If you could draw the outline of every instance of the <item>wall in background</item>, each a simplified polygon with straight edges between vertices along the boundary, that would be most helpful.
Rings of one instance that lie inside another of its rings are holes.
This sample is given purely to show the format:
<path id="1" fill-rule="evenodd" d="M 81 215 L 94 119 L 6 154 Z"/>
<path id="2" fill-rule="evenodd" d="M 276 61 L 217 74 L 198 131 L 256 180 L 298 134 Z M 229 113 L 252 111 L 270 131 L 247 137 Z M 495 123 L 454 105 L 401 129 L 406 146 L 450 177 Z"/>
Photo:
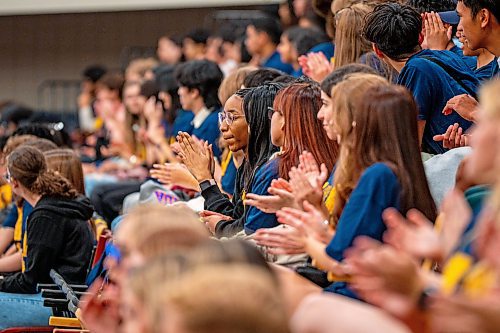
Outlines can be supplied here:
<path id="1" fill-rule="evenodd" d="M 46 79 L 79 79 L 81 71 L 88 65 L 100 63 L 108 67 L 118 68 L 120 55 L 125 46 L 155 46 L 158 37 L 167 33 L 182 33 L 203 23 L 207 15 L 216 10 L 216 8 L 100 13 L 68 14 L 0 17 L 0 101 L 11 100 L 22 102 L 32 107 L 37 107 L 37 86 Z"/>

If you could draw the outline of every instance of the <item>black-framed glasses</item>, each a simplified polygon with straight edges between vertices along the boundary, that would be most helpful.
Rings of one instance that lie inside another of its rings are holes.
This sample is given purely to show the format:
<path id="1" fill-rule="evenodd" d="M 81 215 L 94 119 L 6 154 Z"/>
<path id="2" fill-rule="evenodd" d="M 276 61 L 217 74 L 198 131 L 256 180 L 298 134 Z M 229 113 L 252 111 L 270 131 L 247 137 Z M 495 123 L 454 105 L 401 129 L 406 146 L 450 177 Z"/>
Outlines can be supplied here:
<path id="1" fill-rule="evenodd" d="M 232 113 L 227 112 L 223 111 L 224 112 L 219 112 L 218 115 L 219 126 L 221 126 L 224 121 L 225 121 L 228 126 L 232 125 L 235 119 L 237 119 L 244 116 L 240 115 L 235 115 Z"/>

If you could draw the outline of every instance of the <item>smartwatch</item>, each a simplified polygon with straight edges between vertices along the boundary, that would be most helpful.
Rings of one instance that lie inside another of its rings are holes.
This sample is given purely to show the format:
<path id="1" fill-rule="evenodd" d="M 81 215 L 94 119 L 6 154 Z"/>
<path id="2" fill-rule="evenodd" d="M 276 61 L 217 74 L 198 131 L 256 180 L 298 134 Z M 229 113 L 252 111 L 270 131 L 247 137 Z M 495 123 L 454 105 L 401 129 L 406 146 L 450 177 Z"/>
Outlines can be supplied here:
<path id="1" fill-rule="evenodd" d="M 217 185 L 216 181 L 213 179 L 209 179 L 211 180 L 205 180 L 199 183 L 199 184 L 201 191 L 202 192 L 211 187 L 214 185 Z"/>

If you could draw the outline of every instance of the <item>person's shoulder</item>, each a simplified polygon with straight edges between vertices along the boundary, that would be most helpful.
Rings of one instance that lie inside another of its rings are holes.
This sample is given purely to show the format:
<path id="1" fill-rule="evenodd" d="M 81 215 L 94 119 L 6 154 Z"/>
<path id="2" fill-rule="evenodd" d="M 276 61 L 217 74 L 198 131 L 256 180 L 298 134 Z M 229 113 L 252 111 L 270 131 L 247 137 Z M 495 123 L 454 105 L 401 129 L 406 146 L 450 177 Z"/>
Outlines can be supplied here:
<path id="1" fill-rule="evenodd" d="M 435 57 L 435 53 L 430 50 L 423 50 L 418 53 L 412 56 L 407 62 L 402 71 L 421 71 L 427 74 L 429 70 L 432 71 L 437 65 L 425 58 L 431 57 Z"/>
<path id="2" fill-rule="evenodd" d="M 360 178 L 360 182 L 364 181 L 369 182 L 385 182 L 390 181 L 397 180 L 397 176 L 394 172 L 386 163 L 379 162 L 372 165 L 365 169 Z"/>

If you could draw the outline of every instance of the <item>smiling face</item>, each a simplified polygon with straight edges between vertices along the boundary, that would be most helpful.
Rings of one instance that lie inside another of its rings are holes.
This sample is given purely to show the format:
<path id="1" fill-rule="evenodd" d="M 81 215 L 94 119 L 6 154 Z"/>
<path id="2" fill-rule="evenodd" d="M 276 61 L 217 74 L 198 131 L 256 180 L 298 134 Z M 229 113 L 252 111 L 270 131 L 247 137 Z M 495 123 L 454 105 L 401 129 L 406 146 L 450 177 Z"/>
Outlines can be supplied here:
<path id="1" fill-rule="evenodd" d="M 241 150 L 245 150 L 248 144 L 249 139 L 248 124 L 245 119 L 243 108 L 243 100 L 239 97 L 233 94 L 226 102 L 224 106 L 224 112 L 233 116 L 233 121 L 231 125 L 227 124 L 226 120 L 222 121 L 220 128 L 223 138 L 230 150 L 234 152 Z"/>
<path id="2" fill-rule="evenodd" d="M 331 125 L 333 120 L 333 104 L 331 99 L 325 92 L 321 91 L 322 106 L 319 111 L 317 115 L 318 119 L 322 121 L 323 127 L 326 132 L 329 139 L 334 140 L 336 139 L 336 133 Z"/>
<path id="3" fill-rule="evenodd" d="M 465 6 L 462 1 L 458 1 L 456 11 L 460 17 L 460 21 L 458 26 L 458 30 L 462 32 L 462 36 L 468 45 L 469 48 L 473 50 L 484 47 L 483 43 L 485 31 L 483 28 L 483 23 L 480 17 L 484 14 L 479 13 L 474 17 L 473 17 L 471 9 Z"/>

